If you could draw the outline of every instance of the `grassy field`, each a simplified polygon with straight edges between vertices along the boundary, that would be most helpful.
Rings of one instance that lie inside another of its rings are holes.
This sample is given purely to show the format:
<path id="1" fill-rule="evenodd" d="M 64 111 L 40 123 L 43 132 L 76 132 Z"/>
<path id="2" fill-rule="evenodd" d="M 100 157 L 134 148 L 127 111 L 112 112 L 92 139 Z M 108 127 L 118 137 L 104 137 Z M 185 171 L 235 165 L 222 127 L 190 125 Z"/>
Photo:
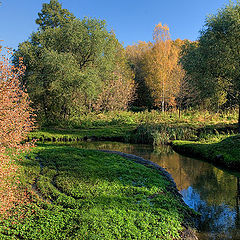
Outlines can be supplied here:
<path id="1" fill-rule="evenodd" d="M 19 164 L 21 171 L 20 177 L 21 187 L 27 194 L 30 204 L 19 205 L 14 208 L 10 217 L 0 219 L 0 239 L 167 239 L 181 239 L 186 225 L 195 214 L 184 205 L 172 189 L 170 182 L 160 175 L 158 171 L 133 162 L 117 155 L 81 149 L 71 146 L 73 141 L 110 140 L 129 142 L 147 143 L 157 145 L 173 141 L 173 148 L 181 153 L 205 159 L 214 163 L 239 170 L 239 159 L 240 136 L 233 136 L 237 128 L 236 122 L 237 118 L 236 112 L 220 113 L 213 115 L 207 112 L 184 112 L 180 118 L 176 112 L 166 114 L 156 111 L 138 113 L 126 112 L 99 114 L 84 116 L 78 120 L 78 124 L 74 125 L 43 128 L 37 130 L 29 135 L 29 140 L 33 138 L 41 140 L 33 153 L 23 157 Z"/>
<path id="2" fill-rule="evenodd" d="M 22 183 L 28 191 L 32 204 L 16 207 L 12 216 L 0 221 L 0 239 L 167 239 L 181 239 L 181 233 L 184 229 L 182 225 L 188 223 L 192 213 L 180 200 L 171 189 L 170 183 L 157 170 L 143 166 L 132 161 L 113 154 L 75 148 L 70 146 L 52 144 L 39 146 L 28 156 L 19 163 L 22 169 L 21 178 Z M 24 213 L 24 217 L 19 216 L 20 212 Z"/>
<path id="3" fill-rule="evenodd" d="M 150 112 L 146 111 L 142 112 L 113 112 L 102 114 L 90 114 L 79 119 L 79 123 L 78 127 L 72 128 L 61 127 L 44 128 L 31 133 L 30 138 L 36 138 L 42 141 L 54 141 L 67 142 L 87 140 L 104 140 L 151 144 L 156 146 L 173 142 L 173 146 L 175 150 L 186 155 L 203 159 L 228 168 L 235 168 L 239 169 L 240 165 L 238 162 L 239 157 L 237 150 L 232 151 L 235 145 L 238 146 L 237 138 L 233 137 L 237 132 L 237 118 L 238 114 L 235 110 L 214 114 L 207 111 L 202 112 L 196 111 L 183 111 L 180 118 L 176 112 L 169 112 L 164 114 L 154 110 Z M 225 140 L 223 139 L 231 137 Z M 179 142 L 174 140 L 180 140 Z"/>

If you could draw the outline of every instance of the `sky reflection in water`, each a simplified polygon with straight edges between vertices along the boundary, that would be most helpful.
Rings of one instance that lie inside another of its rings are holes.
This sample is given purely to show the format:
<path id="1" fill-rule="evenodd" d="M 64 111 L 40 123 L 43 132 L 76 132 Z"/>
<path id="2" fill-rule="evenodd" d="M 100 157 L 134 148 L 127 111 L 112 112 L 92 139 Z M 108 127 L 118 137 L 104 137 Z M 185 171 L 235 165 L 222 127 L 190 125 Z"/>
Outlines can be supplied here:
<path id="1" fill-rule="evenodd" d="M 200 230 L 199 237 L 200 240 L 226 240 L 231 239 L 236 240 L 240 240 L 240 222 L 239 205 L 240 201 L 239 196 L 237 199 L 237 177 L 231 173 L 217 168 L 205 162 L 185 157 L 176 153 L 168 146 L 161 146 L 154 150 L 150 145 L 117 143 L 111 142 L 92 142 L 88 143 L 82 143 L 79 147 L 94 149 L 103 149 L 119 151 L 137 155 L 154 162 L 165 168 L 173 177 L 181 193 L 186 204 L 195 210 L 201 213 L 201 217 L 198 226 Z"/>

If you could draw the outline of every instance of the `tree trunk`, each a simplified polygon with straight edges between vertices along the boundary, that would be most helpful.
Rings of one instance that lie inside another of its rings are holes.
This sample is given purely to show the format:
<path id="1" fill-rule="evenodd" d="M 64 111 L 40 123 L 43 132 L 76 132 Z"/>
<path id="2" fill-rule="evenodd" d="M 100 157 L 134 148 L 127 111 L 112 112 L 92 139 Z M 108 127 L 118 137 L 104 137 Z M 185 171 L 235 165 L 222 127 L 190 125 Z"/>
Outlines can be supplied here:
<path id="1" fill-rule="evenodd" d="M 164 113 L 165 108 L 164 110 L 165 101 L 164 103 L 165 97 L 165 92 L 164 92 L 165 90 L 164 85 L 164 81 L 162 81 L 162 112 Z"/>
<path id="2" fill-rule="evenodd" d="M 164 98 L 162 101 L 162 111 L 164 114 Z"/>
<path id="3" fill-rule="evenodd" d="M 181 107 L 180 105 L 178 111 L 179 109 L 179 118 L 181 118 Z"/>

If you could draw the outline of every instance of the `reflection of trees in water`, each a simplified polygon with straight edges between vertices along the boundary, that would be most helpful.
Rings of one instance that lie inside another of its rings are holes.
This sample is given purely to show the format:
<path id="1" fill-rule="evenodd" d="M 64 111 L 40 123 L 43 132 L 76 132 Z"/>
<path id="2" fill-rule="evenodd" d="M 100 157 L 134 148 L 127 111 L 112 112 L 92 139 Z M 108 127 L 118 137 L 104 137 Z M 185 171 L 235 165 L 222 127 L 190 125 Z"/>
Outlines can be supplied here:
<path id="1" fill-rule="evenodd" d="M 239 230 L 240 228 L 240 205 L 239 207 L 240 201 L 240 179 L 238 176 L 237 179 L 237 189 L 236 204 L 236 225 Z"/>
<path id="2" fill-rule="evenodd" d="M 76 144 L 77 147 L 89 149 L 93 149 L 112 150 L 119 151 L 136 155 L 139 154 L 139 156 L 144 155 L 148 156 L 148 158 L 153 151 L 153 147 L 149 145 L 143 144 L 129 144 L 118 142 L 102 142 L 100 141 L 96 142 L 92 141 L 94 142 L 81 142 Z"/>
<path id="3" fill-rule="evenodd" d="M 240 233 L 238 229 L 240 229 L 240 216 L 239 211 L 240 197 L 240 186 L 239 179 L 234 176 L 215 167 L 205 162 L 184 157 L 173 152 L 170 147 L 162 146 L 154 151 L 150 145 L 131 144 L 127 144 L 116 142 L 83 142 L 78 146 L 80 147 L 92 149 L 103 149 L 119 151 L 137 155 L 154 162 L 165 168 L 171 174 L 183 196 L 188 205 L 198 211 L 202 214 L 200 223 L 199 223 L 202 233 L 201 239 L 240 239 Z M 209 234 L 212 230 L 218 234 L 213 234 L 211 238 Z M 236 193 L 238 188 L 238 198 Z"/>
<path id="4" fill-rule="evenodd" d="M 235 209 L 225 204 L 213 204 L 209 205 L 206 201 L 203 200 L 197 190 L 191 187 L 181 192 L 184 197 L 187 204 L 195 210 L 201 213 L 201 216 L 197 224 L 198 228 L 201 232 L 200 237 L 201 240 L 206 239 L 222 239 L 220 240 L 229 239 L 239 239 L 240 234 L 238 230 L 238 227 L 235 220 L 237 215 Z M 234 235 L 237 238 L 233 238 Z"/>
<path id="5" fill-rule="evenodd" d="M 181 190 L 190 186 L 191 185 L 191 181 L 188 173 L 189 169 L 182 166 L 183 164 L 181 160 L 181 156 L 172 152 L 173 153 L 161 154 L 156 154 L 156 152 L 155 152 L 151 154 L 150 160 L 156 163 L 166 169 L 172 176 L 177 185 L 178 189 Z"/>
<path id="6" fill-rule="evenodd" d="M 191 186 L 196 189 L 200 194 L 202 198 L 210 204 L 221 204 L 223 203 L 233 207 L 235 206 L 236 186 L 236 177 L 213 166 L 205 162 L 197 160 L 184 157 L 175 153 L 163 155 L 158 159 L 158 155 L 151 155 L 151 160 L 157 163 L 163 167 L 171 174 L 175 181 L 177 185 L 179 190 L 187 189 L 190 185 Z"/>
<path id="7" fill-rule="evenodd" d="M 213 167 L 207 171 L 201 173 L 203 174 L 196 176 L 196 177 L 192 185 L 193 187 L 197 189 L 200 194 L 202 198 L 210 204 L 226 204 L 233 207 L 235 206 L 236 190 L 236 177 L 216 168 Z"/>
<path id="8" fill-rule="evenodd" d="M 175 153 L 174 152 L 174 151 L 171 146 L 160 145 L 160 146 L 155 147 L 153 153 L 154 154 L 156 154 L 158 156 L 164 154 L 162 155 L 167 155 Z"/>
<path id="9" fill-rule="evenodd" d="M 141 144 L 130 144 L 115 142 L 83 142 L 78 145 L 84 148 L 95 149 L 103 149 L 114 150 L 137 155 L 150 160 L 165 168 L 173 177 L 177 185 L 179 190 L 187 189 L 189 186 L 193 186 L 200 194 L 202 198 L 210 204 L 226 204 L 230 206 L 235 206 L 236 202 L 235 198 L 236 194 L 236 178 L 228 173 L 216 168 L 205 162 L 185 157 L 175 153 L 170 146 L 160 146 L 153 151 L 152 146 Z"/>

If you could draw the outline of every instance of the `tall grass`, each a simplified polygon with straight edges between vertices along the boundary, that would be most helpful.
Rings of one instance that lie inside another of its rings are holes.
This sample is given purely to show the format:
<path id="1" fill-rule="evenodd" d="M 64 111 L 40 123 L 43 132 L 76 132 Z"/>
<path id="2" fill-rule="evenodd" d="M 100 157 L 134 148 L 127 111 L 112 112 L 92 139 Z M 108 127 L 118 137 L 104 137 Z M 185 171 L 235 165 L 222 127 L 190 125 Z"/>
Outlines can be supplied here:
<path id="1" fill-rule="evenodd" d="M 216 136 L 219 134 L 232 134 L 237 128 L 237 119 L 238 115 L 237 111 L 233 109 L 224 112 L 212 113 L 208 111 L 183 111 L 180 118 L 176 111 L 162 113 L 162 112 L 156 110 L 139 112 L 119 111 L 115 111 L 96 114 L 92 113 L 80 116 L 78 119 L 72 119 L 72 121 L 67 127 L 70 128 L 66 131 L 62 131 L 66 130 L 66 126 L 59 126 L 50 133 L 51 137 L 59 138 L 59 135 L 64 136 L 69 135 L 68 131 L 72 131 L 69 138 L 76 138 L 83 139 L 91 137 L 95 139 L 117 139 L 121 141 L 152 144 L 156 146 L 167 143 L 173 140 L 194 140 L 207 139 L 210 137 Z M 44 136 L 51 131 L 47 128 L 43 134 Z M 58 134 L 56 136 L 56 129 Z"/>
<path id="2" fill-rule="evenodd" d="M 190 128 L 192 127 L 180 126 L 170 126 L 166 124 L 160 124 L 156 125 L 142 125 L 138 126 L 134 133 L 134 137 L 131 140 L 137 143 L 150 143 L 156 146 L 169 143 L 172 140 L 192 140 L 196 139 L 196 129 Z"/>
<path id="3" fill-rule="evenodd" d="M 238 115 L 237 110 L 231 109 L 232 110 L 220 111 L 218 113 L 206 111 L 208 110 L 203 111 L 183 110 L 180 118 L 177 111 L 171 111 L 163 113 L 157 110 L 152 110 L 150 111 L 146 110 L 141 112 L 121 111 L 114 111 L 102 113 L 97 114 L 93 112 L 86 115 L 81 115 L 77 118 L 73 118 L 70 122 L 68 122 L 69 127 L 82 128 L 87 128 L 112 125 L 127 124 L 129 125 L 134 124 L 138 125 L 143 124 L 160 124 L 164 123 L 168 124 L 189 125 L 199 126 L 212 125 L 222 123 L 236 123 Z"/>

